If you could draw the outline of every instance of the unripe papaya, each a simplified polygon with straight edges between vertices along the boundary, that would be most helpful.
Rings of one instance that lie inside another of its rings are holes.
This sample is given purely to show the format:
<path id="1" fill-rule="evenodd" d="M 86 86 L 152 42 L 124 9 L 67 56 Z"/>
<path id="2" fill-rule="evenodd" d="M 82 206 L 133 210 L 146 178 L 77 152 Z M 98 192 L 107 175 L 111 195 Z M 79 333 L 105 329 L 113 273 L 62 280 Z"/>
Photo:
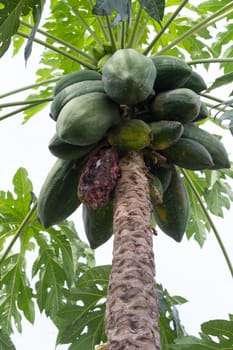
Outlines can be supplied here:
<path id="1" fill-rule="evenodd" d="M 82 215 L 85 233 L 91 248 L 95 249 L 102 245 L 108 240 L 109 240 L 113 233 L 113 205 L 111 200 L 105 205 L 96 209 L 91 208 L 84 204 L 82 204 Z"/>
<path id="2" fill-rule="evenodd" d="M 201 101 L 200 110 L 198 115 L 197 116 L 192 122 L 196 123 L 197 122 L 205 119 L 209 117 L 209 111 L 205 103 L 206 102 Z"/>
<path id="3" fill-rule="evenodd" d="M 133 49 L 129 48 L 127 49 L 121 49 L 116 51 L 104 65 L 102 71 L 102 77 L 104 84 L 104 88 L 107 94 L 111 99 L 119 104 L 128 105 L 134 105 L 145 100 L 154 93 L 153 87 L 156 76 L 156 69 L 151 59 L 148 57 Z"/>
<path id="4" fill-rule="evenodd" d="M 200 111 L 201 101 L 199 95 L 189 89 L 185 88 L 178 88 L 176 89 L 159 93 L 153 100 L 150 104 L 150 110 L 153 116 L 153 121 L 166 120 L 178 121 L 184 124 L 188 122 L 192 121 L 196 118 Z"/>
<path id="5" fill-rule="evenodd" d="M 157 72 L 156 78 L 154 84 L 154 89 L 156 93 L 169 90 L 175 89 L 179 87 L 186 82 L 186 81 L 190 76 L 192 71 L 188 64 L 183 60 L 173 56 L 165 55 L 155 55 L 150 57 L 151 58 L 156 68 Z"/>
<path id="6" fill-rule="evenodd" d="M 191 74 L 189 77 L 181 87 L 190 89 L 197 93 L 199 93 L 202 91 L 207 89 L 207 87 L 206 83 L 200 74 L 195 71 L 192 70 Z"/>
<path id="7" fill-rule="evenodd" d="M 101 80 L 102 78 L 101 74 L 93 70 L 85 69 L 84 70 L 76 71 L 68 74 L 62 77 L 57 83 L 54 88 L 53 95 L 55 96 L 63 89 L 75 83 L 87 80 Z"/>
<path id="8" fill-rule="evenodd" d="M 184 168 L 192 170 L 200 170 L 209 169 L 213 168 L 214 164 L 213 160 L 210 154 L 206 148 L 199 142 L 188 138 L 181 137 L 176 143 L 165 150 L 161 151 L 164 156 L 172 163 Z"/>
<path id="9" fill-rule="evenodd" d="M 179 242 L 181 241 L 186 229 L 189 218 L 190 210 L 190 205 L 189 196 L 185 186 L 182 179 L 180 175 L 175 167 L 172 168 L 172 175 L 170 183 L 167 189 L 163 194 L 163 203 L 157 203 L 152 199 L 152 207 L 155 220 L 158 225 L 163 232 L 168 235 L 176 241 Z"/>
<path id="10" fill-rule="evenodd" d="M 177 121 L 171 121 L 161 120 L 163 121 L 154 122 L 149 124 L 151 128 L 153 137 L 153 138 L 151 143 L 155 150 L 161 150 L 165 149 L 169 147 L 173 144 L 176 143 L 181 136 L 183 132 L 183 124 Z"/>
<path id="11" fill-rule="evenodd" d="M 51 104 L 50 109 L 50 117 L 56 121 L 58 117 L 61 110 L 66 104 L 68 102 L 74 98 L 80 96 L 90 93 L 95 92 L 100 92 L 104 93 L 104 89 L 102 80 L 95 80 L 97 81 L 90 80 L 87 80 L 79 82 L 70 85 L 62 89 L 54 98 Z"/>
<path id="12" fill-rule="evenodd" d="M 46 228 L 59 223 L 66 219 L 68 217 L 78 208 L 81 203 L 77 196 L 77 188 L 79 180 L 81 173 L 81 167 L 78 166 L 77 162 L 58 159 L 54 164 L 50 170 L 41 188 L 38 199 L 38 215 L 40 223 Z"/>
<path id="13" fill-rule="evenodd" d="M 197 126 L 192 123 L 189 123 L 184 126 L 184 131 L 182 137 L 184 138 L 188 138 L 189 140 L 193 140 L 198 142 L 207 149 L 212 158 L 214 165 L 210 168 L 213 169 L 219 169 L 230 168 L 230 163 L 227 152 L 224 146 L 220 140 L 214 135 Z"/>
<path id="14" fill-rule="evenodd" d="M 151 129 L 149 125 L 143 121 L 138 119 L 130 119 L 124 121 L 117 125 L 111 128 L 107 136 L 107 140 L 109 144 L 119 149 L 124 150 L 133 150 L 138 151 L 150 145 L 152 136 Z"/>
<path id="15" fill-rule="evenodd" d="M 55 134 L 51 139 L 48 147 L 51 153 L 55 156 L 62 159 L 66 160 L 70 160 L 79 159 L 88 154 L 93 149 L 96 147 L 96 144 L 87 146 L 78 146 L 67 143 L 62 140 Z"/>
<path id="16" fill-rule="evenodd" d="M 56 127 L 56 133 L 62 140 L 73 145 L 86 146 L 99 142 L 106 134 L 109 128 L 120 121 L 120 115 L 119 106 L 112 101 L 105 93 L 95 92 L 96 93 L 91 93 L 74 98 L 65 105 L 62 109 L 57 120 Z"/>

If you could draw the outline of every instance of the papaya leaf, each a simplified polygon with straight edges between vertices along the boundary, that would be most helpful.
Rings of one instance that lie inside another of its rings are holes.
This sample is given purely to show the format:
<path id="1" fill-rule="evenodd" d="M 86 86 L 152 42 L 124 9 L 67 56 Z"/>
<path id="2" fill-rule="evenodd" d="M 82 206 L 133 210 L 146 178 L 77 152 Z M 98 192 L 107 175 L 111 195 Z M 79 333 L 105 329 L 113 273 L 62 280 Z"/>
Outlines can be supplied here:
<path id="1" fill-rule="evenodd" d="M 45 0 L 37 0 L 37 1 L 33 7 L 32 11 L 34 22 L 34 26 L 31 31 L 29 38 L 25 47 L 24 54 L 25 62 L 27 65 L 28 58 L 30 57 L 32 50 L 33 41 L 39 25 L 43 9 L 45 2 Z"/>
<path id="2" fill-rule="evenodd" d="M 1 329 L 0 332 L 0 349 L 5 350 L 16 350 L 16 349 L 13 343 L 8 335 L 3 333 Z"/>
<path id="3" fill-rule="evenodd" d="M 229 110 L 231 111 L 227 111 L 223 113 L 219 119 L 221 123 L 225 125 L 225 121 L 229 121 L 227 126 L 229 129 L 233 137 L 233 110 Z M 232 104 L 232 99 L 231 102 Z"/>
<path id="4" fill-rule="evenodd" d="M 131 0 L 120 0 L 116 2 L 115 0 L 97 0 L 95 5 L 93 9 L 93 14 L 97 15 L 98 16 L 110 16 L 115 10 L 119 16 L 121 21 L 125 21 L 130 18 L 131 14 Z"/>
<path id="5" fill-rule="evenodd" d="M 154 1 L 148 0 L 139 0 L 139 2 L 142 8 L 144 8 L 147 13 L 154 19 L 159 23 L 162 21 L 164 14 L 165 4 L 165 0 L 152 0 Z"/>
<path id="6" fill-rule="evenodd" d="M 232 83 L 233 79 L 233 72 L 231 72 L 226 74 L 225 74 L 217 78 L 213 83 L 207 90 L 207 92 L 208 92 L 214 89 L 224 86 L 224 85 Z"/>
<path id="7" fill-rule="evenodd" d="M 2 57 L 9 47 L 13 36 L 17 32 L 19 25 L 20 17 L 28 15 L 32 9 L 35 9 L 42 4 L 41 0 L 31 0 L 30 2 L 27 0 L 10 0 L 12 1 L 5 0 L 1 0 L 0 17 L 0 57 Z"/>
<path id="8" fill-rule="evenodd" d="M 224 320 L 218 319 L 220 320 L 213 320 L 203 323 L 201 326 L 200 338 L 192 336 L 187 336 L 179 338 L 175 341 L 176 345 L 171 345 L 171 350 L 212 350 L 217 349 L 228 350 L 232 348 L 233 344 L 233 320 Z"/>

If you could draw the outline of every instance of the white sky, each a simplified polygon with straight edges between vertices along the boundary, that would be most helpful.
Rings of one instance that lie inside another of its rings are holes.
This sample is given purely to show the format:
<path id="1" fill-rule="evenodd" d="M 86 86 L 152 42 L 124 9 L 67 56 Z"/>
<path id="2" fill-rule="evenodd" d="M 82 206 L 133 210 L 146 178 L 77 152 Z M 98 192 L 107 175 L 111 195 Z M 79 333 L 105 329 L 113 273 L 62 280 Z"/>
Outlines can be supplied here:
<path id="1" fill-rule="evenodd" d="M 221 318 L 228 319 L 228 313 L 233 313 L 233 288 L 232 279 L 228 270 L 213 233 L 210 234 L 204 248 L 200 249 L 198 245 L 193 239 L 189 242 L 185 239 L 179 244 L 160 232 L 154 240 L 154 246 L 157 276 L 158 283 L 162 283 L 171 295 L 181 295 L 190 301 L 179 308 L 181 320 L 189 334 L 198 334 L 200 323 L 212 319 Z M 55 125 L 45 109 L 34 117 L 25 125 L 21 125 L 22 116 L 17 115 L 0 123 L 0 163 L 1 167 L 0 178 L 0 190 L 11 189 L 11 180 L 18 167 L 22 166 L 27 169 L 37 195 L 46 176 L 55 159 L 49 152 L 47 146 L 55 131 Z M 1 59 L 0 68 L 1 83 L 0 88 L 0 94 L 13 89 L 30 84 L 35 81 L 34 71 L 38 61 L 38 52 L 35 44 L 26 69 L 24 65 L 23 53 L 18 54 L 15 58 L 11 58 L 9 53 Z M 13 336 L 13 340 L 17 350 L 50 350 L 55 348 L 56 330 L 50 322 L 38 314 L 34 327 L 25 322 L 22 334 Z M 215 223 L 227 248 L 229 256 L 233 262 L 232 208 L 226 215 L 224 220 L 214 218 Z M 96 250 L 97 265 L 111 264 L 112 248 L 112 239 Z M 80 210 L 71 217 L 76 223 L 77 229 L 82 239 L 86 241 L 80 218 Z M 232 153 L 232 137 L 228 134 L 223 138 L 226 145 Z M 68 346 L 58 346 L 57 350 L 67 350 Z M 15 95 L 14 99 L 20 100 L 20 96 Z M 213 77 L 213 71 L 209 77 Z"/>

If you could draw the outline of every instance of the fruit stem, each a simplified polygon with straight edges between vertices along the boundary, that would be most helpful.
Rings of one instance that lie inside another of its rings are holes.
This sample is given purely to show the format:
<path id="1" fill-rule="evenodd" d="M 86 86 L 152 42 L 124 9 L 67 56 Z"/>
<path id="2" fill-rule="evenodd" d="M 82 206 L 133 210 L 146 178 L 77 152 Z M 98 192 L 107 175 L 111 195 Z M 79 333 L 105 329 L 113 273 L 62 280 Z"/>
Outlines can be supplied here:
<path id="1" fill-rule="evenodd" d="M 33 41 L 60 54 L 72 60 L 85 67 L 86 68 L 93 70 L 96 70 L 96 66 L 92 65 L 92 64 L 87 62 L 68 53 L 53 46 L 41 40 L 34 38 Z M 23 37 L 28 39 L 29 38 L 29 34 L 27 34 L 21 31 L 17 31 L 17 34 Z"/>
<path id="2" fill-rule="evenodd" d="M 20 105 L 35 104 L 39 104 L 52 101 L 52 97 L 48 97 L 48 98 L 35 99 L 31 100 L 27 100 L 11 102 L 3 103 L 5 104 L 0 104 L 0 109 L 3 108 L 16 106 Z"/>
<path id="3" fill-rule="evenodd" d="M 72 50 L 81 55 L 89 60 L 93 61 L 94 64 L 96 62 L 95 58 L 86 53 L 79 49 L 75 46 L 55 36 L 44 31 L 40 29 L 37 29 L 37 32 L 51 39 L 56 42 L 61 44 L 68 48 L 72 49 Z M 21 21 L 19 22 L 26 27 L 30 28 L 31 29 L 34 27 L 29 24 L 25 22 Z"/>
<path id="4" fill-rule="evenodd" d="M 148 46 L 144 51 L 144 54 L 147 55 L 151 50 L 169 26 L 179 13 L 189 0 L 183 0 L 181 4 L 180 4 L 172 15 L 161 29 L 157 34 L 150 44 Z"/>
<path id="5" fill-rule="evenodd" d="M 232 12 L 233 5 L 232 1 L 231 3 L 224 6 L 213 14 L 197 24 L 188 30 L 182 35 L 172 42 L 156 53 L 159 55 L 163 54 L 170 49 L 176 45 L 194 34 L 195 34 L 202 29 L 210 25 L 211 24 L 215 23 L 221 19 L 228 15 Z"/>
<path id="6" fill-rule="evenodd" d="M 229 269 L 232 276 L 233 278 L 233 267 L 222 240 L 214 223 L 200 196 L 193 183 L 187 172 L 183 169 L 181 169 L 182 172 L 190 187 L 197 199 L 211 227 L 219 245 L 224 257 Z"/>
<path id="7" fill-rule="evenodd" d="M 113 51 L 113 52 L 117 51 L 117 44 L 115 36 L 113 31 L 112 28 L 109 16 L 105 16 L 106 20 L 109 33 L 110 40 Z"/>
<path id="8" fill-rule="evenodd" d="M 121 49 L 124 49 L 125 45 L 125 28 L 126 30 L 125 25 L 125 21 L 122 21 L 121 30 Z"/>
<path id="9" fill-rule="evenodd" d="M 0 99 L 13 95 L 17 93 L 18 93 L 31 89 L 41 86 L 41 85 L 50 84 L 50 83 L 58 81 L 60 78 L 59 76 L 58 78 L 54 78 L 45 80 L 37 83 L 26 86 L 13 90 L 10 91 L 1 95 L 0 94 Z"/>
<path id="10" fill-rule="evenodd" d="M 14 236 L 10 242 L 3 255 L 1 256 L 0 261 L 0 265 L 2 264 L 5 259 L 8 255 L 14 244 L 22 232 L 27 226 L 29 224 L 30 220 L 34 213 L 37 208 L 37 202 L 35 202 L 28 213 L 26 215 L 16 231 Z"/>
<path id="11" fill-rule="evenodd" d="M 209 58 L 207 59 L 198 59 L 186 62 L 188 63 L 186 64 L 193 65 L 197 64 L 214 63 L 218 63 L 233 62 L 233 58 Z"/>
<path id="12" fill-rule="evenodd" d="M 96 15 L 95 17 L 98 23 L 99 27 L 100 27 L 103 34 L 105 40 L 108 41 L 109 41 L 109 37 L 107 31 L 105 29 L 105 25 L 103 20 L 101 16 Z M 93 10 L 94 5 L 92 1 L 93 0 L 89 0 L 89 2 Z"/>
<path id="13" fill-rule="evenodd" d="M 140 6 L 136 16 L 134 25 L 132 30 L 129 36 L 127 47 L 130 48 L 134 48 L 135 43 L 135 39 L 137 31 L 138 28 L 141 20 L 142 12 L 142 7 Z"/>

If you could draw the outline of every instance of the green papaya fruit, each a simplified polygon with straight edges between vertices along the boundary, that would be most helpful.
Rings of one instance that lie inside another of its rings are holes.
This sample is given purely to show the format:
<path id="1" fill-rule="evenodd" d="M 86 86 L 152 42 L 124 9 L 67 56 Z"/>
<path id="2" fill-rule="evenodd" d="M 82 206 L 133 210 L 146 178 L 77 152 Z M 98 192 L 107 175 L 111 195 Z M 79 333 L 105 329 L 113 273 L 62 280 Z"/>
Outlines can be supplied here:
<path id="1" fill-rule="evenodd" d="M 164 192 L 162 184 L 159 178 L 153 173 L 149 172 L 148 178 L 149 178 L 150 197 L 154 203 L 162 203 L 163 193 Z"/>
<path id="2" fill-rule="evenodd" d="M 206 148 L 202 144 L 197 141 L 187 138 L 181 137 L 175 144 L 166 149 L 161 152 L 170 162 L 184 168 L 192 170 L 198 170 L 209 169 L 213 168 L 214 164 L 213 160 L 210 154 Z"/>
<path id="3" fill-rule="evenodd" d="M 201 75 L 195 71 L 192 70 L 191 74 L 189 77 L 181 87 L 190 89 L 197 93 L 199 93 L 202 91 L 207 89 L 207 87 L 206 83 Z"/>
<path id="4" fill-rule="evenodd" d="M 75 83 L 87 80 L 101 80 L 102 78 L 101 74 L 93 70 L 85 69 L 84 70 L 76 71 L 68 74 L 62 77 L 57 83 L 54 88 L 53 95 L 55 96 L 63 89 Z"/>
<path id="5" fill-rule="evenodd" d="M 113 206 L 112 201 L 110 201 L 102 207 L 95 209 L 91 208 L 84 204 L 82 204 L 82 215 L 85 233 L 91 248 L 95 249 L 102 245 L 108 240 L 109 240 L 113 233 Z"/>
<path id="6" fill-rule="evenodd" d="M 151 58 L 156 68 L 157 72 L 156 78 L 154 84 L 154 89 L 156 93 L 169 90 L 175 89 L 181 86 L 191 75 L 192 71 L 189 65 L 184 61 L 176 57 L 167 55 L 152 55 Z"/>
<path id="7" fill-rule="evenodd" d="M 158 177 L 161 183 L 164 192 L 167 189 L 170 183 L 172 174 L 172 171 L 170 167 L 169 168 L 159 167 L 153 167 L 155 168 L 151 169 L 151 172 Z"/>
<path id="8" fill-rule="evenodd" d="M 155 150 L 161 150 L 165 149 L 169 147 L 173 144 L 178 141 L 178 140 L 181 136 L 183 132 L 183 124 L 177 121 L 171 121 L 161 120 L 163 121 L 154 122 L 149 124 L 151 128 L 153 137 L 151 143 Z"/>
<path id="9" fill-rule="evenodd" d="M 109 128 L 120 121 L 120 113 L 119 106 L 112 101 L 105 93 L 96 92 L 76 97 L 66 103 L 60 112 L 56 125 L 56 132 L 59 138 L 68 143 L 81 146 L 87 146 L 99 142 L 106 134 Z"/>
<path id="10" fill-rule="evenodd" d="M 199 113 L 201 104 L 200 96 L 191 90 L 184 88 L 178 88 L 176 89 L 159 93 L 153 100 L 150 104 L 150 110 L 153 116 L 153 121 L 166 120 L 178 121 L 184 124 L 188 122 L 192 121 L 196 118 Z"/>
<path id="11" fill-rule="evenodd" d="M 133 150 L 137 151 L 142 149 L 150 145 L 151 141 L 152 134 L 151 133 L 151 129 L 149 125 L 143 121 L 138 119 L 130 119 L 124 121 L 110 129 L 107 136 L 107 140 L 111 146 L 115 147 L 122 150 Z"/>
<path id="12" fill-rule="evenodd" d="M 48 147 L 51 153 L 55 156 L 62 159 L 67 160 L 72 160 L 79 159 L 86 155 L 93 150 L 96 146 L 96 144 L 87 146 L 78 146 L 70 144 L 67 143 L 62 140 L 55 134 L 51 139 Z"/>
<path id="13" fill-rule="evenodd" d="M 51 104 L 50 109 L 50 117 L 56 121 L 58 117 L 61 110 L 66 104 L 68 102 L 74 98 L 80 96 L 90 93 L 95 92 L 100 92 L 104 93 L 104 89 L 102 80 L 95 80 L 97 81 L 90 80 L 87 80 L 79 82 L 70 85 L 62 89 L 54 98 Z"/>
<path id="14" fill-rule="evenodd" d="M 153 213 L 155 220 L 157 224 L 163 232 L 178 242 L 181 241 L 185 232 L 189 218 L 190 212 L 190 202 L 188 193 L 186 188 L 180 175 L 175 167 L 172 168 L 172 174 L 170 183 L 167 189 L 163 194 L 163 203 L 157 203 L 152 199 L 152 205 Z"/>
<path id="15" fill-rule="evenodd" d="M 156 69 L 151 59 L 148 57 L 133 49 L 129 48 L 130 49 L 121 49 L 116 51 L 104 65 L 102 71 L 102 77 L 104 84 L 104 89 L 109 97 L 119 104 L 128 105 L 134 105 L 145 100 L 154 93 L 153 87 L 156 76 Z"/>
<path id="16" fill-rule="evenodd" d="M 206 102 L 201 101 L 200 109 L 199 113 L 196 118 L 191 122 L 194 122 L 195 123 L 205 119 L 209 117 L 209 111 L 205 103 Z"/>
<path id="17" fill-rule="evenodd" d="M 77 194 L 77 190 L 80 174 L 81 176 L 81 166 L 78 165 L 77 162 L 58 159 L 52 167 L 49 172 L 41 188 L 38 199 L 38 217 L 41 224 L 46 228 L 61 222 L 70 216 L 79 206 L 81 202 L 79 200 Z"/>
<path id="18" fill-rule="evenodd" d="M 182 137 L 185 138 L 199 142 L 201 145 L 205 147 L 211 156 L 214 164 L 211 168 L 212 169 L 219 169 L 230 168 L 231 165 L 228 156 L 227 152 L 223 144 L 216 136 L 201 128 L 192 123 L 189 123 L 184 126 L 184 131 Z"/>

